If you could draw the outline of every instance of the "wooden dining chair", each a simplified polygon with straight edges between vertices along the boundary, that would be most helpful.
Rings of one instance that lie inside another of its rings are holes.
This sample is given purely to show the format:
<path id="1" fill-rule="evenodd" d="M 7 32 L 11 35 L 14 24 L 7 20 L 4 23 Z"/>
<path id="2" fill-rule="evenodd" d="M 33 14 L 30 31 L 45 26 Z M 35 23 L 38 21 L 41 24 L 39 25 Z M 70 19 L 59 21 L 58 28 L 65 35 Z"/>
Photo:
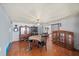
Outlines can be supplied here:
<path id="1" fill-rule="evenodd" d="M 44 46 L 47 51 L 47 41 L 48 35 L 47 34 L 45 35 L 41 35 L 41 42 L 38 42 L 39 47 L 43 48 Z"/>

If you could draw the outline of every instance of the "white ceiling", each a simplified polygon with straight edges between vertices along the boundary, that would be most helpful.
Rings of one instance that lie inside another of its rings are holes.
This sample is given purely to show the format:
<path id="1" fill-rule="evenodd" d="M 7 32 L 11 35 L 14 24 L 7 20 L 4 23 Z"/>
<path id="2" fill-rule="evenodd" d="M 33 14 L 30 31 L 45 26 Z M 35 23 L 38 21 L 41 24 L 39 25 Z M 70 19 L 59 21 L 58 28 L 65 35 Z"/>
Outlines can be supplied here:
<path id="1" fill-rule="evenodd" d="M 39 22 L 42 23 L 48 23 L 52 22 L 61 18 L 65 18 L 64 17 L 72 15 L 79 12 L 79 4 L 69 4 L 63 3 L 65 4 L 60 3 L 62 4 L 58 3 L 15 3 L 17 4 L 13 3 L 10 3 L 6 4 L 1 4 L 1 5 L 5 10 L 7 13 L 9 17 L 10 15 L 11 20 L 14 22 L 19 22 L 30 23 L 34 23 L 38 20 L 35 19 L 39 19 Z"/>

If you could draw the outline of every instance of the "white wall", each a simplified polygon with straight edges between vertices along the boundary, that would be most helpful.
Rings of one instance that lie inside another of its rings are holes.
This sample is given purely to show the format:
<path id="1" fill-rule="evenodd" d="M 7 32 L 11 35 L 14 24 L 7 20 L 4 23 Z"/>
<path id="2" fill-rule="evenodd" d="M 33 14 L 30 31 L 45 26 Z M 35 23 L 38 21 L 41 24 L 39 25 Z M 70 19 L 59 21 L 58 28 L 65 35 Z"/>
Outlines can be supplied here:
<path id="1" fill-rule="evenodd" d="M 78 14 L 73 16 L 72 16 L 64 19 L 60 21 L 54 23 L 61 23 L 61 28 L 59 29 L 70 31 L 74 32 L 75 36 L 74 41 L 74 47 L 79 50 L 79 15 Z"/>
<path id="2" fill-rule="evenodd" d="M 42 34 L 43 30 L 43 25 L 39 25 L 38 28 L 38 34 Z"/>
<path id="3" fill-rule="evenodd" d="M 11 24 L 10 25 L 10 20 L 7 15 L 5 11 L 3 10 L 1 6 L 0 7 L 0 49 L 1 47 L 0 55 L 6 55 L 6 50 L 10 42 L 12 37 L 11 36 L 11 32 L 10 28 Z"/>

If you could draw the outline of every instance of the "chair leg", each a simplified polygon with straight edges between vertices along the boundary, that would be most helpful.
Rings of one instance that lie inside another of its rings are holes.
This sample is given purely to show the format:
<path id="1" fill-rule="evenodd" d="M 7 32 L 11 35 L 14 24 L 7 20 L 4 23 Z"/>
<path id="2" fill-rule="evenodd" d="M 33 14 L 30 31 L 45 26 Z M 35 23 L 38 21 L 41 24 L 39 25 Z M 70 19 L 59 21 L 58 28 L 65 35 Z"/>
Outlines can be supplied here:
<path id="1" fill-rule="evenodd" d="M 47 46 L 45 44 L 45 48 L 47 52 Z"/>

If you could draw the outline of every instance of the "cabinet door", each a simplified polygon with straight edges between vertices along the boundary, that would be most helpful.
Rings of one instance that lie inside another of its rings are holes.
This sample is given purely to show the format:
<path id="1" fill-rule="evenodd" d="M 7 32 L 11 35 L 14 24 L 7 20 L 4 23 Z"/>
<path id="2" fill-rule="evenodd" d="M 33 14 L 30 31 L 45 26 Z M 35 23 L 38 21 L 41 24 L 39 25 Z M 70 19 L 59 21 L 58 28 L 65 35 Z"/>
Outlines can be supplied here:
<path id="1" fill-rule="evenodd" d="M 64 43 L 64 38 L 65 34 L 64 33 L 60 33 L 60 42 Z"/>
<path id="2" fill-rule="evenodd" d="M 66 42 L 66 47 L 70 49 L 74 48 L 73 47 L 73 35 L 71 34 L 67 34 L 66 37 L 67 37 Z"/>
<path id="3" fill-rule="evenodd" d="M 53 33 L 52 38 L 54 43 L 55 42 L 57 41 L 56 38 L 56 33 Z"/>

